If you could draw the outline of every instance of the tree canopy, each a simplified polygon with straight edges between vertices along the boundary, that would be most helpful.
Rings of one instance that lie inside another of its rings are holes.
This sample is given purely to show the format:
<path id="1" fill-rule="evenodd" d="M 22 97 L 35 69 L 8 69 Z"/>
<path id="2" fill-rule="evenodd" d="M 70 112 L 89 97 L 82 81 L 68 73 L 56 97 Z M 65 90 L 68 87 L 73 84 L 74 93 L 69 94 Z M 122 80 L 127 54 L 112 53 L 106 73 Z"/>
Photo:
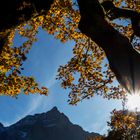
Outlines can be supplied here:
<path id="1" fill-rule="evenodd" d="M 140 65 L 139 63 L 140 57 L 137 51 L 139 51 L 139 43 L 140 29 L 139 25 L 140 13 L 139 15 L 140 7 L 139 1 L 127 0 L 101 1 L 95 0 L 89 0 L 85 1 L 79 0 L 75 1 L 69 0 L 22 0 L 20 1 L 15 0 L 6 2 L 1 4 L 0 21 L 0 94 L 3 95 L 17 96 L 21 92 L 26 94 L 33 93 L 38 93 L 47 95 L 48 91 L 46 87 L 41 87 L 36 83 L 34 78 L 22 75 L 22 65 L 26 59 L 26 56 L 33 44 L 37 40 L 36 36 L 38 32 L 38 28 L 40 27 L 47 32 L 63 43 L 69 40 L 75 41 L 75 45 L 73 48 L 74 57 L 69 60 L 67 64 L 59 67 L 58 72 L 57 79 L 61 80 L 61 86 L 66 89 L 67 88 L 71 89 L 69 96 L 69 103 L 74 104 L 85 98 L 89 98 L 97 94 L 107 98 L 121 98 L 125 95 L 126 91 L 130 92 L 134 92 L 140 88 L 138 84 L 140 80 Z M 12 43 L 16 33 L 26 40 L 22 45 L 17 47 Z M 75 82 L 75 74 L 80 73 L 77 82 Z M 117 79 L 121 85 L 113 83 Z M 121 20 L 125 21 L 125 24 L 120 24 Z M 109 60 L 109 64 L 105 62 L 106 58 Z M 3 12 L 2 7 L 6 7 Z"/>
<path id="2" fill-rule="evenodd" d="M 107 136 L 105 136 L 93 138 L 92 137 L 86 140 L 138 140 L 140 137 L 140 127 L 139 129 L 140 123 L 139 124 L 140 120 L 140 113 L 138 112 L 134 112 L 126 110 L 118 110 L 114 109 L 111 113 L 111 117 L 109 122 L 108 123 L 109 128 Z"/>

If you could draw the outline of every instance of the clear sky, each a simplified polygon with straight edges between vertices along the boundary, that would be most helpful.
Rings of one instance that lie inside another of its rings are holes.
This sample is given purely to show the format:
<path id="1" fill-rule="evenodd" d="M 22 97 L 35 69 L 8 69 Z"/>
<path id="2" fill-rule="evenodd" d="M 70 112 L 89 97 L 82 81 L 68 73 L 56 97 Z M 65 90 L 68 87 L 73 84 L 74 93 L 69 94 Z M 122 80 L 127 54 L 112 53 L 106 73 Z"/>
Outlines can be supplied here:
<path id="1" fill-rule="evenodd" d="M 110 113 L 114 108 L 121 109 L 121 105 L 120 101 L 111 100 L 109 101 L 99 96 L 96 96 L 89 100 L 84 100 L 76 106 L 72 106 L 67 103 L 68 95 L 68 90 L 65 90 L 60 87 L 60 81 L 55 81 L 55 77 L 57 73 L 57 68 L 61 65 L 65 64 L 71 58 L 72 54 L 72 49 L 75 42 L 69 42 L 62 44 L 59 40 L 55 40 L 52 36 L 48 35 L 46 32 L 41 30 L 38 35 L 38 41 L 34 43 L 34 44 L 29 54 L 27 59 L 24 64 L 24 68 L 23 75 L 34 76 L 36 80 L 40 85 L 49 87 L 49 96 L 37 95 L 26 95 L 20 94 L 17 99 L 10 97 L 4 96 L 0 96 L 0 122 L 7 126 L 14 123 L 23 117 L 29 114 L 32 114 L 46 112 L 55 106 L 57 106 L 60 112 L 62 112 L 67 115 L 72 123 L 80 125 L 84 130 L 91 132 L 97 132 L 103 134 L 107 132 L 107 125 L 106 121 L 109 120 Z M 15 45 L 21 43 L 20 37 L 15 39 Z"/>

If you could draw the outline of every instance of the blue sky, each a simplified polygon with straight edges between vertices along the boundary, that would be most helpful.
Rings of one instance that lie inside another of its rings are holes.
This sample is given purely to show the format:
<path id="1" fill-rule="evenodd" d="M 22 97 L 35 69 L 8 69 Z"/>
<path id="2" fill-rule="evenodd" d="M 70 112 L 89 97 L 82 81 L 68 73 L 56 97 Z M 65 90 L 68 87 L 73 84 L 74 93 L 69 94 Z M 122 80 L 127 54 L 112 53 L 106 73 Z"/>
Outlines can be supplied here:
<path id="1" fill-rule="evenodd" d="M 80 125 L 84 130 L 92 132 L 97 132 L 103 134 L 107 132 L 107 125 L 106 121 L 109 120 L 110 113 L 114 108 L 121 109 L 121 102 L 119 101 L 103 99 L 102 97 L 96 96 L 89 100 L 84 100 L 76 106 L 72 106 L 67 103 L 68 95 L 68 90 L 65 90 L 60 87 L 60 81 L 55 81 L 55 77 L 57 73 L 57 68 L 61 65 L 65 64 L 71 58 L 72 54 L 72 50 L 74 43 L 69 41 L 63 45 L 59 40 L 56 40 L 51 36 L 46 33 L 46 32 L 41 30 L 38 35 L 38 41 L 34 43 L 34 44 L 28 55 L 28 59 L 25 61 L 23 75 L 34 76 L 36 80 L 40 85 L 49 87 L 49 96 L 37 95 L 26 95 L 20 94 L 17 99 L 10 97 L 4 96 L 0 96 L 0 122 L 7 126 L 14 123 L 23 117 L 29 114 L 32 114 L 46 112 L 55 106 L 57 106 L 60 111 L 67 115 L 72 123 Z M 20 38 L 16 38 L 14 43 L 18 44 L 21 42 Z"/>

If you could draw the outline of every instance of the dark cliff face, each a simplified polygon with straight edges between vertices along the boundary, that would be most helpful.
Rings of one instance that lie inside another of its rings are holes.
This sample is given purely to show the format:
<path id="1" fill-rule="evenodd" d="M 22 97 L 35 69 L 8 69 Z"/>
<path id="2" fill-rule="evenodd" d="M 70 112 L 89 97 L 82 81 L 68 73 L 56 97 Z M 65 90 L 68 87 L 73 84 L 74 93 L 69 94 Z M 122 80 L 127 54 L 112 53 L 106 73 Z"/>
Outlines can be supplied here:
<path id="1" fill-rule="evenodd" d="M 27 116 L 16 123 L 8 127 L 3 127 L 2 123 L 1 125 L 0 123 L 0 140 L 85 140 L 87 137 L 92 136 L 98 136 L 98 134 L 94 133 L 89 133 L 83 130 L 80 126 L 72 124 L 66 116 L 62 113 L 61 114 L 55 106 L 54 108 L 46 113 L 31 115 Z"/>
<path id="2" fill-rule="evenodd" d="M 0 123 L 0 133 L 4 131 L 5 129 L 2 123 Z"/>

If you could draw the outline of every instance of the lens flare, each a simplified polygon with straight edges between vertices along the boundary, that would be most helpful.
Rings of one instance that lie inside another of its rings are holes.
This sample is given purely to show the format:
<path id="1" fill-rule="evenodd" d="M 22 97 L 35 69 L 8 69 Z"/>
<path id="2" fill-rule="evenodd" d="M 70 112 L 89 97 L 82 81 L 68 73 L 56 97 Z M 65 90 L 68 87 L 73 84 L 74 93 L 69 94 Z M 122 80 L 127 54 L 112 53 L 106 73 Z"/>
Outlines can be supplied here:
<path id="1" fill-rule="evenodd" d="M 140 94 L 136 93 L 137 94 L 132 94 L 131 96 L 130 93 L 127 97 L 127 103 L 126 103 L 128 110 L 130 110 L 135 111 L 137 108 L 137 111 L 140 111 Z"/>

